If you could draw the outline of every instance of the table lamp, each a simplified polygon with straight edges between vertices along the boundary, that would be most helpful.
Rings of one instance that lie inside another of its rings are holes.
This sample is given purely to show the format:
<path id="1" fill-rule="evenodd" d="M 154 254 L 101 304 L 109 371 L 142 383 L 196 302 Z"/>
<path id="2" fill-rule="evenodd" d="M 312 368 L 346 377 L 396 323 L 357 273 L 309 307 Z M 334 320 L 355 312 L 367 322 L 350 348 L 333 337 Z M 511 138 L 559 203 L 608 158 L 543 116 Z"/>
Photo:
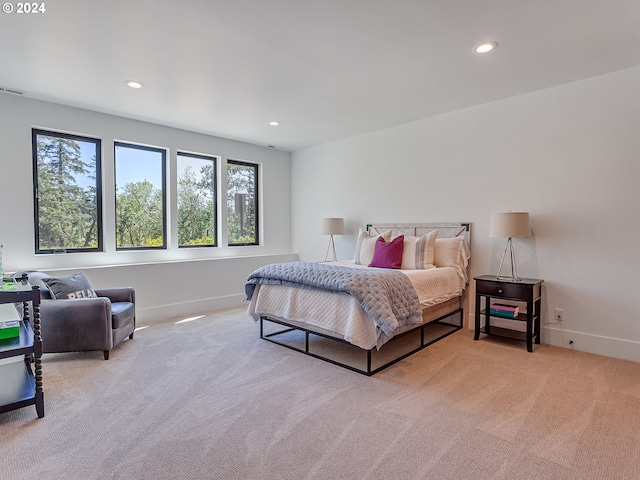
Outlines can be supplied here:
<path id="1" fill-rule="evenodd" d="M 333 261 L 337 260 L 334 241 L 334 235 L 344 235 L 344 219 L 331 217 L 323 219 L 322 230 L 323 235 L 330 235 L 329 243 L 325 257 L 325 262 L 328 261 L 329 255 L 329 250 L 332 249 L 332 255 Z"/>
<path id="2" fill-rule="evenodd" d="M 498 272 L 496 278 L 514 281 L 519 281 L 522 279 L 518 276 L 513 245 L 512 238 L 523 238 L 530 237 L 529 212 L 515 212 L 509 211 L 505 213 L 494 213 L 491 217 L 489 237 L 508 238 L 504 251 Z M 511 262 L 511 277 L 501 277 L 501 272 L 507 251 L 509 251 Z"/>

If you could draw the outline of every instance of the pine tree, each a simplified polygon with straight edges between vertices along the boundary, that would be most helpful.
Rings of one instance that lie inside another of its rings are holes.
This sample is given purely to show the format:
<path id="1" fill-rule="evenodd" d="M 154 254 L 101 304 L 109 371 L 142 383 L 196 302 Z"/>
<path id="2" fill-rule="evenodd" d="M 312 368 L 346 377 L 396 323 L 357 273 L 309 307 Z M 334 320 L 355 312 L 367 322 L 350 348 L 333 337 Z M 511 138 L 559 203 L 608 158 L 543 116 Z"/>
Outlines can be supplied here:
<path id="1" fill-rule="evenodd" d="M 38 191 L 39 250 L 47 250 L 81 248 L 96 241 L 96 235 L 90 231 L 95 227 L 97 210 L 95 186 L 86 189 L 78 184 L 78 179 L 84 177 L 95 168 L 95 156 L 93 160 L 93 165 L 85 163 L 82 158 L 80 145 L 74 140 L 68 138 L 39 135 L 37 147 Z"/>

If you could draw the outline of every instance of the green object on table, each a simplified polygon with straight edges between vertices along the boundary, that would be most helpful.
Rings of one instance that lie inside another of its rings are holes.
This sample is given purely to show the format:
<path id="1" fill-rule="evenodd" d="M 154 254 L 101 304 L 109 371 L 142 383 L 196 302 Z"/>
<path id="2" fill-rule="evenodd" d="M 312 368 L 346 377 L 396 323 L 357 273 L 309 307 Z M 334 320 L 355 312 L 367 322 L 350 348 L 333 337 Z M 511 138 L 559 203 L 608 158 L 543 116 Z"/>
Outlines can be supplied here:
<path id="1" fill-rule="evenodd" d="M 9 290 L 14 290 L 17 288 L 14 279 L 9 277 L 3 277 L 3 281 L 0 285 L 0 290 L 6 291 Z"/>
<path id="2" fill-rule="evenodd" d="M 20 321 L 9 321 L 7 322 L 0 322 L 0 339 L 6 339 L 18 337 L 20 334 Z"/>

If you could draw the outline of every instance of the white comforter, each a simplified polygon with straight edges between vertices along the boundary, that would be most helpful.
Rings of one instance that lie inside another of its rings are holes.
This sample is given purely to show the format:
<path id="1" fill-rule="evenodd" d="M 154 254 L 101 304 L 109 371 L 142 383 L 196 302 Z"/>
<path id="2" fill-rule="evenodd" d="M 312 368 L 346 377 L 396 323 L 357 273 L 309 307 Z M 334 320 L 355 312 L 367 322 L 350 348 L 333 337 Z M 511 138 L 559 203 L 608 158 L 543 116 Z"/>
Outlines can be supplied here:
<path id="1" fill-rule="evenodd" d="M 351 296 L 316 290 L 277 285 L 258 285 L 248 308 L 249 314 L 257 321 L 261 315 L 267 315 L 279 319 L 315 327 L 324 333 L 343 339 L 364 349 L 378 348 L 390 338 L 383 333 Z M 443 267 L 425 270 L 399 270 L 408 276 L 416 291 L 423 309 L 461 295 L 466 284 L 454 267 Z M 356 264 L 350 261 L 341 261 L 334 264 L 356 268 L 371 268 Z"/>

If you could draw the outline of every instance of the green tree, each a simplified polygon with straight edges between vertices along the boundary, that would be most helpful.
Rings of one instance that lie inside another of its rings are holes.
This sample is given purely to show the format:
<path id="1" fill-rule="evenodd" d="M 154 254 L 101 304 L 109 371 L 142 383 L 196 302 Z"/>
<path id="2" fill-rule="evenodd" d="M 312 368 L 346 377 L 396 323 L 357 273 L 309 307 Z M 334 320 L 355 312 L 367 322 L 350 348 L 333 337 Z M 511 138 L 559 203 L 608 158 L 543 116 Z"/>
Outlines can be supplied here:
<path id="1" fill-rule="evenodd" d="M 154 187 L 151 182 L 144 180 L 139 182 L 126 184 L 116 198 L 116 242 L 118 247 L 128 247 L 163 246 L 163 204 L 162 191 Z"/>
<path id="2" fill-rule="evenodd" d="M 190 166 L 183 170 L 178 181 L 178 229 L 179 245 L 210 245 L 215 243 L 215 228 L 213 186 L 213 165 L 202 166 L 199 177 Z"/>
<path id="3" fill-rule="evenodd" d="M 96 160 L 95 156 L 87 162 L 83 160 L 79 143 L 71 138 L 37 135 L 38 212 L 39 250 L 70 249 L 97 246 L 97 198 L 95 182 Z M 81 178 L 94 180 L 94 186 L 83 187 L 78 183 Z"/>
<path id="4" fill-rule="evenodd" d="M 229 243 L 256 243 L 256 227 L 257 229 L 256 214 L 255 188 L 257 181 L 257 167 L 252 165 L 247 165 L 228 162 L 227 170 L 228 184 L 227 194 L 228 216 L 228 233 Z"/>
<path id="5" fill-rule="evenodd" d="M 90 172 L 97 172 L 96 159 L 95 154 L 88 163 L 87 176 L 92 182 L 89 186 L 84 189 L 84 200 L 80 207 L 87 220 L 84 239 L 84 247 L 88 247 L 92 246 L 97 247 L 97 239 L 98 235 L 97 228 L 97 201 L 98 195 L 97 188 L 96 175 Z"/>

